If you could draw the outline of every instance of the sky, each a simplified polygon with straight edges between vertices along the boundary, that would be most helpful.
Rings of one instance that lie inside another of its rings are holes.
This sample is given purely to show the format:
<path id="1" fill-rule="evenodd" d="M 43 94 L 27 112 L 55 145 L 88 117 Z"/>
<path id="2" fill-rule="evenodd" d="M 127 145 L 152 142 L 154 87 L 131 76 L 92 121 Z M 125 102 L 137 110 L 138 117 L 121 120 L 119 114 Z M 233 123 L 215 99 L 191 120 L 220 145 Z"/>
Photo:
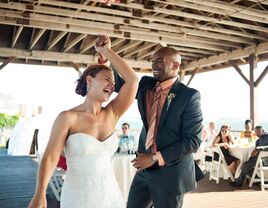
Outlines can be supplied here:
<path id="1" fill-rule="evenodd" d="M 83 102 L 84 98 L 74 93 L 78 73 L 72 68 L 30 65 L 16 64 L 9 64 L 0 71 L 0 93 L 12 97 L 12 104 L 42 105 L 44 112 L 53 112 L 57 113 L 75 106 Z M 189 86 L 198 90 L 201 92 L 201 105 L 205 121 L 220 121 L 226 120 L 226 122 L 232 120 L 243 121 L 249 117 L 249 88 L 247 84 L 237 72 L 232 67 L 220 70 L 197 74 L 192 81 Z M 260 121 L 268 121 L 268 101 L 266 97 L 268 86 L 268 75 L 262 81 L 256 90 L 257 110 L 257 119 Z M 123 117 L 120 121 L 134 119 L 138 120 L 138 110 L 135 102 L 127 113 Z M 258 63 L 255 73 L 255 80 L 268 64 L 268 62 Z M 249 71 L 248 66 L 246 65 L 241 67 L 246 77 L 248 77 Z M 183 83 L 187 83 L 190 77 L 186 76 Z M 0 102 L 0 111 L 3 110 L 3 102 Z"/>

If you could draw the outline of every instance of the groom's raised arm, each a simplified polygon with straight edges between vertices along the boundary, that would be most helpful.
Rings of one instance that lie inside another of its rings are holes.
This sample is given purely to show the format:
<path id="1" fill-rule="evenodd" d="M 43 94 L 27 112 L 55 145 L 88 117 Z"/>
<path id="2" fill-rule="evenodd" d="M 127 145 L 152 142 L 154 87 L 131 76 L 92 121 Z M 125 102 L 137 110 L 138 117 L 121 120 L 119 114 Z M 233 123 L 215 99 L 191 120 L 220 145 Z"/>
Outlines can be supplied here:
<path id="1" fill-rule="evenodd" d="M 110 67 L 113 71 L 115 80 L 115 92 L 117 92 L 117 94 L 124 83 L 125 82 L 121 77 L 116 71 L 116 69 L 115 71 L 112 65 L 110 65 Z"/>

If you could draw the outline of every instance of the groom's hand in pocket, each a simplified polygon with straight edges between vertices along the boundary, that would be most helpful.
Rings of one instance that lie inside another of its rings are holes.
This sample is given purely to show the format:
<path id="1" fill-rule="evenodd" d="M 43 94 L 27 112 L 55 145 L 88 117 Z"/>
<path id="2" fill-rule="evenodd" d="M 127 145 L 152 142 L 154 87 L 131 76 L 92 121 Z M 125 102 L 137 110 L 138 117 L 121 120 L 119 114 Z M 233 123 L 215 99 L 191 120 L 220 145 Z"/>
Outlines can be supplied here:
<path id="1" fill-rule="evenodd" d="M 133 164 L 133 166 L 138 170 L 136 171 L 140 171 L 147 168 L 152 166 L 155 162 L 152 158 L 154 156 L 151 154 L 138 154 L 140 153 L 136 154 L 137 157 L 131 161 Z"/>

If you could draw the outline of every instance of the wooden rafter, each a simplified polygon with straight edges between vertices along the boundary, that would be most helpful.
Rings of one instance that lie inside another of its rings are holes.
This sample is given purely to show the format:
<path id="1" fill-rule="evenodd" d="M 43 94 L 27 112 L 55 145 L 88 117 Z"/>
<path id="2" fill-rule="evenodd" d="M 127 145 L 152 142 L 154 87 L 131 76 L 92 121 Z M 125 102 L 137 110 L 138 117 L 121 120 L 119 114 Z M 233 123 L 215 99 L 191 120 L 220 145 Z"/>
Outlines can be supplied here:
<path id="1" fill-rule="evenodd" d="M 32 34 L 32 35 L 29 47 L 30 51 L 34 46 L 44 33 L 46 30 L 47 29 L 39 29 L 37 32 L 34 28 Z"/>
<path id="2" fill-rule="evenodd" d="M 196 68 L 197 67 L 202 67 L 220 63 L 226 62 L 230 60 L 233 60 L 246 57 L 253 53 L 259 54 L 266 53 L 268 52 L 268 42 L 266 42 L 253 47 L 248 47 L 244 49 L 234 50 L 236 51 L 220 54 L 221 55 L 212 56 L 207 58 L 203 58 L 197 61 L 194 61 L 190 63 L 185 66 L 184 67 L 185 70 L 190 70 L 190 71 Z"/>
<path id="3" fill-rule="evenodd" d="M 137 46 L 140 42 L 136 41 L 133 41 L 129 42 L 130 43 L 123 45 L 125 46 L 119 47 L 121 48 L 117 50 L 117 53 L 120 53 L 125 51 L 133 47 Z"/>
<path id="4" fill-rule="evenodd" d="M 18 27 L 14 27 L 13 36 L 11 46 L 12 49 L 14 47 L 22 31 L 23 27 L 24 26 L 16 26 Z"/>
<path id="5" fill-rule="evenodd" d="M 240 36 L 235 36 L 229 35 L 233 32 L 230 30 L 225 31 L 229 34 L 228 36 L 224 36 L 218 33 L 215 33 L 205 32 L 201 30 L 197 30 L 198 27 L 196 24 L 192 25 L 188 23 L 189 28 L 190 27 L 194 27 L 196 29 L 192 30 L 186 29 L 181 29 L 182 31 L 178 31 L 180 30 L 180 28 L 172 26 L 169 26 L 165 24 L 154 23 L 153 21 L 157 21 L 159 22 L 158 18 L 154 19 L 156 20 L 150 20 L 150 24 L 143 23 L 141 20 L 128 20 L 127 24 L 150 29 L 158 29 L 171 32 L 181 32 L 181 33 L 192 32 L 188 34 L 191 34 L 196 35 L 204 37 L 213 37 L 218 39 L 229 40 L 233 38 L 238 40 L 240 42 L 247 42 L 251 40 L 249 39 L 245 39 L 241 38 L 241 36 L 245 36 L 246 34 L 234 32 L 238 35 L 240 34 Z M 115 16 L 111 16 L 109 15 L 112 11 L 107 12 L 107 9 L 103 10 L 107 13 L 96 15 L 84 12 L 78 12 L 74 13 L 65 9 L 50 9 L 46 7 L 43 7 L 37 6 L 33 8 L 38 12 L 40 12 L 50 14 L 61 13 L 65 15 L 67 17 L 73 17 L 80 18 L 97 21 L 101 21 L 106 18 L 106 22 L 114 23 L 119 24 L 124 24 L 125 20 L 124 18 Z M 178 22 L 179 24 L 179 21 L 173 21 L 172 23 L 172 19 L 169 19 L 163 18 L 161 19 L 166 19 L 165 22 L 166 23 L 170 24 Z M 31 14 L 32 18 L 41 18 L 41 16 L 36 14 Z M 21 9 L 21 10 L 25 9 L 25 8 L 17 6 L 18 8 L 16 9 Z M 98 12 L 101 12 L 103 8 L 99 8 Z M 79 11 L 82 9 L 80 8 L 77 10 Z M 147 17 L 143 17 L 144 20 Z M 188 24 L 185 21 L 184 24 Z M 198 26 L 202 27 L 202 25 Z"/>
<path id="6" fill-rule="evenodd" d="M 6 60 L 5 62 L 4 60 L 0 66 L 0 70 L 1 70 L 7 65 L 16 59 L 17 58 L 12 56 L 7 59 Z"/>
<path id="7" fill-rule="evenodd" d="M 24 58 L 32 59 L 50 61 L 66 62 L 70 63 L 70 60 L 74 60 L 76 64 L 77 63 L 81 63 L 86 64 L 91 63 L 95 63 L 97 62 L 97 58 L 96 56 L 80 54 L 56 52 L 46 51 L 33 50 L 30 52 L 26 50 L 18 49 L 4 48 L 0 47 L 0 57 L 5 57 L 16 56 L 16 58 L 21 58 L 26 59 Z M 130 59 L 125 59 L 131 66 L 139 68 L 148 68 L 151 66 L 151 62 L 145 61 L 139 60 L 141 61 Z"/>
<path id="8" fill-rule="evenodd" d="M 93 38 L 88 36 L 87 37 L 83 39 L 83 41 L 80 46 L 80 48 L 78 52 L 79 53 L 81 54 L 85 52 L 92 47 L 93 47 L 94 43 L 97 38 L 97 37 L 94 36 Z"/>
<path id="9" fill-rule="evenodd" d="M 109 6 L 100 2 L 88 0 L 72 1 L 43 0 L 33 1 L 14 1 L 0 1 L 0 28 L 4 38 L 0 40 L 0 44 L 4 48 L 9 45 L 16 49 L 21 49 L 31 54 L 31 49 L 34 53 L 34 57 L 28 54 L 14 60 L 17 63 L 40 63 L 65 66 L 72 62 L 79 66 L 83 67 L 87 65 L 83 60 L 83 56 L 92 56 L 95 60 L 95 52 L 92 47 L 98 34 L 105 32 L 111 37 L 113 50 L 119 52 L 122 57 L 132 61 L 135 66 L 143 67 L 148 70 L 151 64 L 145 60 L 149 60 L 154 52 L 159 48 L 165 46 L 173 47 L 181 52 L 182 58 L 181 68 L 186 75 L 191 74 L 197 67 L 199 73 L 215 70 L 230 66 L 229 60 L 233 61 L 238 65 L 247 63 L 249 54 L 253 53 L 257 55 L 259 61 L 268 60 L 267 43 L 268 45 L 267 11 L 266 0 L 248 2 L 237 0 L 225 1 L 205 0 L 207 1 L 189 0 L 176 1 L 172 0 L 158 0 L 140 1 L 122 0 L 120 4 Z M 57 52 L 56 56 L 63 55 L 57 61 L 48 52 Z M 8 51 L 9 56 L 16 56 L 17 51 Z M 44 52 L 44 59 L 39 59 L 40 52 Z M 5 61 L 8 56 L 2 55 L 0 60 Z M 84 55 L 70 57 L 67 54 Z M 10 33 L 13 29 L 13 41 Z M 26 38 L 29 34 L 33 34 L 31 38 Z M 64 61 L 67 56 L 70 62 Z"/>
<path id="10" fill-rule="evenodd" d="M 184 36 L 180 36 L 172 35 L 172 37 L 167 37 L 167 35 L 160 33 L 154 33 L 147 31 L 139 31 L 131 29 L 130 32 L 126 32 L 116 33 L 113 29 L 103 28 L 98 28 L 94 22 L 88 22 L 87 27 L 77 26 L 72 26 L 68 24 L 67 25 L 63 22 L 53 23 L 48 24 L 44 22 L 40 21 L 30 21 L 29 25 L 26 27 L 44 28 L 45 25 L 46 29 L 55 30 L 61 30 L 65 32 L 69 32 L 82 33 L 97 35 L 104 32 L 104 31 L 111 37 L 143 41 L 147 41 L 152 42 L 159 43 L 160 40 L 166 44 L 177 45 L 188 47 L 198 47 L 202 49 L 212 50 L 219 51 L 227 51 L 227 49 L 223 48 L 224 43 L 220 43 L 220 41 L 215 41 L 202 39 L 198 39 L 185 38 Z M 15 20 L 8 20 L 8 21 L 4 18 L 0 17 L 0 24 L 19 25 Z M 238 43 L 226 43 L 227 47 L 239 48 L 241 45 Z"/>
<path id="11" fill-rule="evenodd" d="M 48 43 L 47 48 L 47 50 L 52 50 L 50 49 L 54 47 L 52 46 L 54 46 L 68 33 L 64 31 L 60 32 L 57 32 L 57 35 L 56 32 L 53 32 L 51 39 L 50 37 L 51 41 L 50 43 Z"/>
<path id="12" fill-rule="evenodd" d="M 159 44 L 151 43 L 144 44 L 146 43 L 143 44 L 143 45 L 139 47 L 134 49 L 126 54 L 125 55 L 124 57 L 126 58 L 129 57 L 134 54 L 143 52 L 144 50 L 148 50 L 147 49 L 157 45 Z"/>
<path id="13" fill-rule="evenodd" d="M 260 11 L 255 9 L 249 8 L 247 8 L 243 6 L 233 4 L 231 5 L 223 1 L 217 1 L 219 2 L 213 1 L 208 1 L 188 0 L 176 1 L 170 0 L 166 0 L 165 2 L 166 4 L 170 4 L 182 7 L 184 7 L 207 12 L 221 14 L 221 15 L 233 17 L 247 20 L 259 22 L 264 23 L 268 23 L 268 18 L 265 18 L 265 15 L 267 15 L 264 11 Z M 158 2 L 160 0 L 153 0 Z"/>
<path id="14" fill-rule="evenodd" d="M 81 34 L 79 35 L 69 42 L 65 47 L 63 51 L 64 52 L 68 51 L 70 49 L 79 42 L 86 37 L 87 34 Z"/>

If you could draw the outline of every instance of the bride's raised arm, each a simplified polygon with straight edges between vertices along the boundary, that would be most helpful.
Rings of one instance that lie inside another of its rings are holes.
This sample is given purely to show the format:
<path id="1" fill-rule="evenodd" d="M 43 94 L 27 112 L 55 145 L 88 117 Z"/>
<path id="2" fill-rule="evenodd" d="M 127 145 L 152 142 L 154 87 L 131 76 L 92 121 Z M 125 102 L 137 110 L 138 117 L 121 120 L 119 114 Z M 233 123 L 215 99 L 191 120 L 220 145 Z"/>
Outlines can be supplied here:
<path id="1" fill-rule="evenodd" d="M 138 78 L 135 71 L 134 72 L 133 68 L 128 65 L 127 62 L 111 49 L 111 43 L 110 38 L 106 35 L 100 35 L 98 39 L 95 44 L 95 48 L 97 52 L 98 52 L 103 56 L 107 58 L 113 66 L 115 70 L 119 73 L 124 80 L 125 82 L 118 93 L 118 95 L 111 103 L 113 110 L 114 113 L 119 117 L 128 109 L 133 102 L 135 98 L 137 92 L 138 86 Z"/>

